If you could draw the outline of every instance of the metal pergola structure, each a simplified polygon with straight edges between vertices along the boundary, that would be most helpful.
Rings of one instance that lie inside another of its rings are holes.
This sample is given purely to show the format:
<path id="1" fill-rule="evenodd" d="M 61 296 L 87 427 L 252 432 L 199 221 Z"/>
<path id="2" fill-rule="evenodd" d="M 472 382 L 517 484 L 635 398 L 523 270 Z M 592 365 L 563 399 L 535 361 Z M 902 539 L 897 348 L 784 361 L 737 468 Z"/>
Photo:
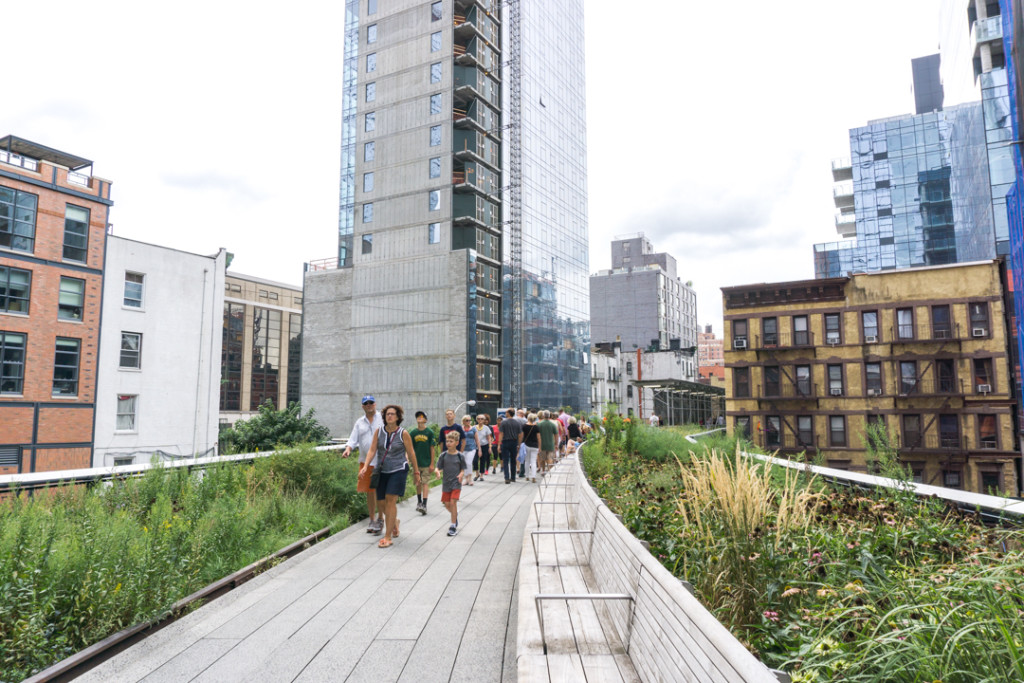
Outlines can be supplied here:
<path id="1" fill-rule="evenodd" d="M 644 413 L 655 412 L 659 417 L 662 425 L 703 424 L 716 424 L 725 413 L 725 389 L 704 384 L 680 379 L 656 380 L 636 380 L 631 383 L 641 389 L 652 389 L 654 404 L 649 411 L 645 408 Z"/>

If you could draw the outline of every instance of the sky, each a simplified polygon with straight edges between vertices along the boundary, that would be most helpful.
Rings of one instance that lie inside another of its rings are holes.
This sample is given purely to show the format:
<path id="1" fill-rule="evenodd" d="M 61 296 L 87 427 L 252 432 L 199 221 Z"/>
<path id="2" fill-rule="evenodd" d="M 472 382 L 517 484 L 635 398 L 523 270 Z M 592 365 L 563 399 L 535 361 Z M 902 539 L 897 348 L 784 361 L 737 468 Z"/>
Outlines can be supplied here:
<path id="1" fill-rule="evenodd" d="M 677 0 L 654 0 L 636 5 L 615 0 L 586 0 L 590 273 L 610 267 L 610 240 L 643 231 L 657 249 L 676 256 L 681 279 L 692 282 L 698 294 L 698 319 L 721 335 L 721 286 L 812 278 L 812 244 L 836 240 L 830 160 L 849 156 L 848 130 L 872 119 L 913 112 L 910 59 L 938 51 L 939 0 L 791 0 L 787 3 L 735 0 L 727 4 Z M 0 99 L 0 135 L 14 134 L 94 161 L 93 174 L 113 182 L 112 234 L 197 253 L 213 253 L 222 246 L 234 254 L 232 271 L 301 286 L 304 263 L 336 256 L 344 0 L 212 0 L 165 3 L 105 0 L 6 2 L 4 44 L 8 56 L 7 85 Z"/>

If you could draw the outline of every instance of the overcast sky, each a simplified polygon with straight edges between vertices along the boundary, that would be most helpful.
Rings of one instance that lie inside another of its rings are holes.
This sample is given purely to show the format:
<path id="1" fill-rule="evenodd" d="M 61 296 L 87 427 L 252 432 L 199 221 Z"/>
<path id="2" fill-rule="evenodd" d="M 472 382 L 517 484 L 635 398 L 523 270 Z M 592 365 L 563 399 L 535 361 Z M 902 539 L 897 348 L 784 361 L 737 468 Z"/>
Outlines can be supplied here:
<path id="1" fill-rule="evenodd" d="M 847 130 L 871 119 L 912 112 L 910 58 L 938 51 L 938 0 L 792 0 L 787 3 L 741 0 L 731 2 L 586 0 L 590 272 L 609 267 L 611 238 L 643 231 L 658 249 L 676 256 L 682 280 L 692 280 L 698 292 L 698 318 L 721 334 L 721 286 L 813 277 L 812 244 L 836 239 L 830 160 L 849 155 Z M 0 102 L 0 135 L 10 133 L 94 160 L 94 174 L 112 181 L 114 234 L 203 254 L 224 247 L 235 254 L 233 271 L 301 285 L 303 262 L 336 256 L 344 1 L 183 0 L 173 3 L 103 0 L 10 2 L 3 7 L 7 84 Z"/>

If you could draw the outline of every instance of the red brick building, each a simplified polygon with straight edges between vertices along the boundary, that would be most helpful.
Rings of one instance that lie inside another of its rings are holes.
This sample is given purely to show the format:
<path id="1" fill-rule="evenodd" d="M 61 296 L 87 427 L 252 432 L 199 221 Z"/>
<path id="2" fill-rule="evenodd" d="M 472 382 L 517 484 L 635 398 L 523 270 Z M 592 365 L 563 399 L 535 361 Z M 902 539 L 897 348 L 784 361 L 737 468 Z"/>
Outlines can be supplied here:
<path id="1" fill-rule="evenodd" d="M 0 474 L 91 467 L 94 410 L 104 258 L 110 200 L 110 182 L 91 175 L 91 161 L 12 136 L 0 138 Z"/>

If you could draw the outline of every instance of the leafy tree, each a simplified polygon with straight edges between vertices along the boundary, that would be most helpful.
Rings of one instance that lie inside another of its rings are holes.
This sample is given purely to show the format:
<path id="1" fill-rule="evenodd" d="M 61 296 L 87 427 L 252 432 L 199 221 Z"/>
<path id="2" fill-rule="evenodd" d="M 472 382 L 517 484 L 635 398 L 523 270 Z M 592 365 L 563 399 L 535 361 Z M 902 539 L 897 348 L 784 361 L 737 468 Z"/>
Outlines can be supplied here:
<path id="1" fill-rule="evenodd" d="M 292 402 L 286 409 L 276 410 L 271 400 L 267 399 L 259 408 L 259 414 L 249 419 L 236 423 L 234 427 L 221 433 L 221 453 L 228 453 L 272 450 L 279 446 L 288 446 L 301 443 L 320 443 L 330 438 L 330 430 L 316 420 L 312 408 L 303 416 L 300 403 Z"/>

